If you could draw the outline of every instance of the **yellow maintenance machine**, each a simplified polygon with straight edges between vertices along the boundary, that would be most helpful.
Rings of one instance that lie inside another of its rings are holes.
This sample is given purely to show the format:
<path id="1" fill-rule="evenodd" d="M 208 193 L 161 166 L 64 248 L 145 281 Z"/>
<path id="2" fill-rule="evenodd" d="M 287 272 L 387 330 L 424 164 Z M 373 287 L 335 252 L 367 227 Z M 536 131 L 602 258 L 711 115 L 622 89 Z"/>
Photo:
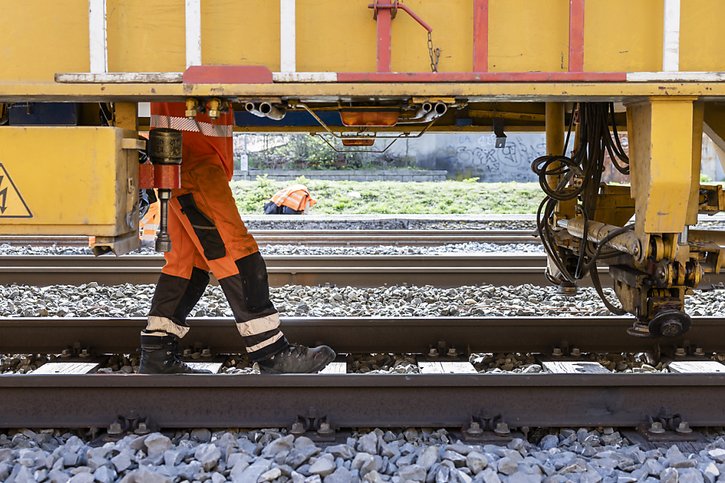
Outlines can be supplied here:
<path id="1" fill-rule="evenodd" d="M 619 303 L 607 301 L 611 309 L 636 315 L 632 333 L 645 336 L 674 336 L 688 330 L 690 319 L 683 311 L 684 296 L 708 273 L 721 270 L 719 234 L 690 231 L 699 213 L 718 213 L 725 203 L 722 187 L 700 185 L 700 149 L 703 131 L 725 149 L 725 29 L 725 3 L 721 0 L 133 0 L 30 0 L 3 3 L 3 27 L 0 34 L 0 234 L 94 235 L 97 244 L 121 253 L 137 246 L 139 174 L 138 151 L 144 147 L 137 134 L 149 120 L 138 104 L 156 101 L 185 101 L 190 119 L 201 109 L 210 114 L 234 105 L 239 129 L 250 131 L 306 131 L 324 137 L 334 149 L 381 149 L 396 138 L 420 136 L 427 131 L 493 131 L 502 144 L 506 131 L 546 129 L 548 155 L 533 163 L 546 196 L 539 214 L 539 230 L 550 258 L 549 275 L 554 282 L 566 285 L 591 272 L 598 261 L 609 265 Z M 629 176 L 631 185 L 601 185 L 605 161 Z M 617 130 L 628 133 L 629 152 L 621 146 Z"/>

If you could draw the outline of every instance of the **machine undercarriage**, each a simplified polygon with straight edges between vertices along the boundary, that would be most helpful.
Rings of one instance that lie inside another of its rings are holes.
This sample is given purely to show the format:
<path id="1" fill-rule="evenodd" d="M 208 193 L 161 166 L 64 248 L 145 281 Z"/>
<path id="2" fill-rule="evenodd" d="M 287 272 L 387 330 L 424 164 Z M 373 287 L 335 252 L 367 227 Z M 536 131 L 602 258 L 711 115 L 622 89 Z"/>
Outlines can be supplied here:
<path id="1" fill-rule="evenodd" d="M 720 233 L 694 230 L 699 214 L 715 214 L 725 207 L 722 186 L 699 183 L 703 132 L 725 150 L 725 86 L 718 24 L 725 7 L 718 0 L 646 2 L 588 2 L 584 0 L 527 2 L 511 16 L 511 3 L 485 0 L 339 2 L 334 0 L 265 2 L 242 2 L 158 1 L 151 10 L 141 1 L 108 6 L 106 0 L 82 2 L 34 2 L 12 6 L 8 23 L 24 28 L 0 33 L 7 51 L 0 78 L 0 235 L 92 235 L 97 252 L 126 253 L 138 246 L 139 189 L 158 187 L 164 203 L 178 178 L 178 136 L 152 140 L 151 162 L 139 165 L 139 152 L 147 148 L 138 133 L 148 129 L 147 102 L 181 102 L 188 121 L 203 111 L 212 121 L 231 108 L 236 112 L 236 130 L 248 132 L 304 132 L 319 136 L 334 150 L 384 151 L 394 142 L 436 132 L 492 132 L 498 147 L 506 145 L 506 131 L 546 131 L 546 156 L 531 160 L 544 195 L 538 214 L 538 231 L 549 258 L 548 277 L 569 292 L 581 278 L 590 275 L 609 311 L 636 316 L 630 333 L 639 336 L 680 336 L 691 323 L 684 311 L 685 296 L 722 265 Z M 596 267 L 608 264 L 616 300 L 607 298 Z M 609 165 L 626 178 L 624 183 L 603 183 Z M 67 117 L 48 114 L 46 103 L 54 103 Z M 619 137 L 627 132 L 628 150 Z M 617 25 L 618 36 L 612 36 L 610 25 Z M 164 237 L 158 248 L 169 249 Z"/>

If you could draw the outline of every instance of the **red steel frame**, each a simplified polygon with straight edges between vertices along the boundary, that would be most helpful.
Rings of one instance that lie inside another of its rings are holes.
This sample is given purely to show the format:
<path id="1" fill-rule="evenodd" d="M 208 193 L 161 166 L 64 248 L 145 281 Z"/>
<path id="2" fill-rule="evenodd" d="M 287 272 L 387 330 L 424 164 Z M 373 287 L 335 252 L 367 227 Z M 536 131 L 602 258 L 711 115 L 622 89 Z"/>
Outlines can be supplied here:
<path id="1" fill-rule="evenodd" d="M 488 43 L 489 17 L 488 19 L 489 9 L 489 0 L 474 0 L 474 31 L 473 54 L 473 72 L 488 72 L 488 52 L 489 48 Z"/>
<path id="2" fill-rule="evenodd" d="M 584 0 L 570 0 L 569 37 L 569 57 L 568 68 L 569 72 L 584 72 Z"/>
<path id="3" fill-rule="evenodd" d="M 392 12 L 392 6 L 389 8 L 379 8 L 382 6 L 376 6 L 377 18 L 377 72 L 391 72 L 391 34 Z"/>

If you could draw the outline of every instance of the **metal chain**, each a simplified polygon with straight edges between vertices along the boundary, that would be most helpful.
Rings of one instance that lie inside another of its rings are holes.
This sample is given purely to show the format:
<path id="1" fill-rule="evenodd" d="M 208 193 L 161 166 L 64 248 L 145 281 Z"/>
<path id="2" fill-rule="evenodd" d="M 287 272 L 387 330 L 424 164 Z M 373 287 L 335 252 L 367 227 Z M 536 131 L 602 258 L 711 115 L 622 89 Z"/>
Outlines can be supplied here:
<path id="1" fill-rule="evenodd" d="M 427 44 L 429 55 L 431 72 L 437 72 L 438 66 L 441 50 L 440 48 L 434 48 L 432 40 L 432 33 L 428 32 L 428 36 Z"/>

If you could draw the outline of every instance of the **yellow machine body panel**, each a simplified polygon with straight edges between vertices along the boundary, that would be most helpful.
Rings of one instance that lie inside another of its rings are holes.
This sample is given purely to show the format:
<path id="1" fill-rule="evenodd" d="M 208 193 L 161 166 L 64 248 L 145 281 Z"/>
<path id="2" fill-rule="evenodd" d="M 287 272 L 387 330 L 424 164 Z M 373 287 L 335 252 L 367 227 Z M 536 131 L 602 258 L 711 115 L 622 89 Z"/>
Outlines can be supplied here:
<path id="1" fill-rule="evenodd" d="M 137 223 L 131 212 L 136 204 L 138 194 L 138 156 L 133 150 L 124 149 L 124 138 L 135 141 L 136 133 L 110 127 L 4 127 L 0 131 L 0 234 L 35 235 L 76 235 L 118 236 L 137 229 Z"/>
<path id="2" fill-rule="evenodd" d="M 489 16 L 490 29 L 488 37 L 489 45 L 488 66 L 490 71 L 495 72 L 560 71 L 565 71 L 568 67 L 568 44 L 569 0 L 554 0 L 543 2 L 531 2 L 527 0 L 493 0 L 490 5 Z M 507 17 L 510 21 L 501 21 Z"/>
<path id="3" fill-rule="evenodd" d="M 585 2 L 585 20 L 584 71 L 623 71 L 627 72 L 644 71 L 658 71 L 662 68 L 663 18 L 663 0 L 609 0 Z M 687 4 L 685 0 L 683 7 Z"/>
<path id="4" fill-rule="evenodd" d="M 438 72 L 472 72 L 475 46 L 487 44 L 487 72 L 567 71 L 568 67 L 570 0 L 406 0 L 403 4 L 431 26 L 433 46 L 441 50 Z M 0 31 L 1 59 L 0 82 L 51 81 L 57 72 L 89 72 L 89 0 L 26 0 L 25 2 L 2 1 L 4 26 Z M 373 0 L 296 0 L 295 7 L 296 70 L 300 72 L 372 72 L 376 71 L 377 24 L 369 5 Z M 663 0 L 584 0 L 584 71 L 652 72 L 662 70 L 664 19 Z M 185 0 L 106 0 L 108 71 L 113 72 L 183 71 L 186 67 Z M 201 29 L 202 63 L 207 64 L 262 65 L 276 72 L 280 67 L 280 2 L 269 0 L 205 0 L 201 2 Z M 720 26 L 725 16 L 725 3 L 720 0 L 682 0 L 680 18 L 680 69 L 684 71 L 725 71 L 725 58 L 721 53 L 725 32 Z M 407 13 L 400 10 L 391 22 L 391 72 L 422 72 L 431 71 L 426 31 Z M 486 22 L 475 31 L 476 10 L 485 7 Z"/>
<path id="5" fill-rule="evenodd" d="M 243 110 L 236 122 L 245 130 L 311 130 L 341 144 L 402 136 L 417 137 L 429 129 L 497 132 L 546 127 L 548 153 L 562 152 L 568 116 L 574 126 L 574 142 L 595 142 L 580 130 L 611 123 L 627 124 L 629 153 L 616 154 L 631 172 L 631 187 L 593 193 L 590 187 L 557 206 L 541 235 L 570 258 L 558 260 L 550 253 L 551 278 L 573 283 L 574 275 L 558 278 L 592 241 L 602 242 L 629 256 L 611 267 L 615 292 L 625 310 L 638 316 L 633 333 L 639 335 L 678 334 L 687 330 L 683 310 L 685 293 L 698 285 L 703 274 L 718 272 L 724 260 L 717 243 L 689 244 L 687 226 L 695 222 L 697 213 L 725 210 L 723 192 L 701 187 L 698 178 L 703 131 L 725 150 L 722 103 L 725 98 L 725 28 L 725 0 L 327 0 L 2 0 L 4 28 L 0 30 L 0 115 L 0 127 L 0 234 L 95 234 L 94 248 L 124 253 L 137 246 L 138 150 L 139 102 L 183 101 L 192 120 L 200 108 L 211 114 L 231 103 Z M 22 123 L 53 122 L 6 109 L 5 103 L 78 102 L 78 127 L 19 127 Z M 325 124 L 318 113 L 336 122 L 330 111 L 351 113 L 370 122 Z M 633 209 L 637 215 L 634 232 L 608 223 L 622 222 Z M 550 187 L 565 181 L 562 172 L 546 174 Z M 581 215 L 600 200 L 595 221 Z M 603 172 L 603 159 L 588 160 Z M 100 127 L 100 115 L 116 128 Z"/>

